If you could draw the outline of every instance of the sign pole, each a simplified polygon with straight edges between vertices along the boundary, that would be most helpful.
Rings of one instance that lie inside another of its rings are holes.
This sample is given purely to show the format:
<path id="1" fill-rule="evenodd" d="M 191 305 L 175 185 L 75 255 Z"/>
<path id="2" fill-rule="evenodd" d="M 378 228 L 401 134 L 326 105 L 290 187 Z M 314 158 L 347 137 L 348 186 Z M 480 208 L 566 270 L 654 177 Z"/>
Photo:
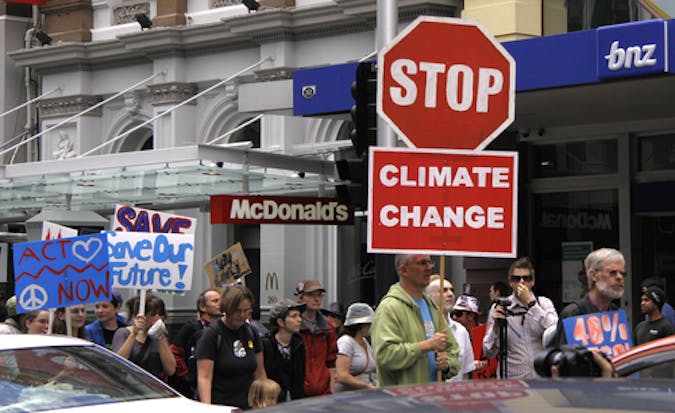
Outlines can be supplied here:
<path id="1" fill-rule="evenodd" d="M 444 294 L 445 272 L 445 256 L 441 255 L 440 257 L 439 276 L 440 274 L 439 301 L 439 311 L 438 332 L 444 333 L 445 331 L 443 326 L 444 308 Z M 439 370 L 437 370 L 437 381 L 440 382 L 442 381 L 442 372 Z"/>
<path id="2" fill-rule="evenodd" d="M 376 49 L 378 52 L 393 40 L 397 34 L 398 18 L 398 1 L 386 0 L 377 0 L 376 29 Z M 396 147 L 396 137 L 392 129 L 379 115 L 377 118 L 377 145 L 387 147 Z"/>

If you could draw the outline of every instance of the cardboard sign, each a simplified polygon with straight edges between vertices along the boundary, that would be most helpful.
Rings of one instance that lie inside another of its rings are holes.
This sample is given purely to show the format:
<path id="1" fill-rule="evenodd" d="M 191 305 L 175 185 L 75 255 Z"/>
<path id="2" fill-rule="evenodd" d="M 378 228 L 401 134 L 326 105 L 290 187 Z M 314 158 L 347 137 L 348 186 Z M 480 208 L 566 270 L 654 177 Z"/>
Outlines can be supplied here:
<path id="1" fill-rule="evenodd" d="M 78 231 L 75 229 L 54 223 L 47 221 L 43 221 L 43 224 L 41 238 L 43 240 L 58 239 L 63 238 L 74 237 L 78 235 Z"/>
<path id="2" fill-rule="evenodd" d="M 110 272 L 114 288 L 153 289 L 190 290 L 193 272 L 194 240 L 194 234 L 165 234 L 138 232 L 107 232 L 110 255 Z"/>
<path id="3" fill-rule="evenodd" d="M 115 231 L 144 232 L 184 234 L 194 234 L 196 227 L 196 219 L 152 210 L 123 205 L 117 205 L 111 223 L 111 229 Z"/>
<path id="4" fill-rule="evenodd" d="M 76 237 L 14 244 L 14 262 L 15 286 L 17 301 L 17 313 L 27 312 L 102 301 L 109 301 L 111 297 L 107 238 L 105 234 L 94 234 Z"/>
<path id="5" fill-rule="evenodd" d="M 223 288 L 238 282 L 244 283 L 244 277 L 252 272 L 250 265 L 244 253 L 241 243 L 236 243 L 205 263 L 205 269 L 209 277 L 211 284 L 211 288 Z"/>
<path id="6" fill-rule="evenodd" d="M 611 358 L 632 348 L 631 330 L 624 309 L 619 311 L 601 312 L 581 315 L 567 318 L 563 320 L 563 326 L 568 344 L 576 344 L 584 346 L 591 350 L 595 349 L 601 351 Z"/>
<path id="7" fill-rule="evenodd" d="M 369 176 L 368 253 L 400 253 L 489 257 L 514 257 L 516 253 L 517 217 L 517 153 L 502 151 L 467 151 L 370 147 Z"/>

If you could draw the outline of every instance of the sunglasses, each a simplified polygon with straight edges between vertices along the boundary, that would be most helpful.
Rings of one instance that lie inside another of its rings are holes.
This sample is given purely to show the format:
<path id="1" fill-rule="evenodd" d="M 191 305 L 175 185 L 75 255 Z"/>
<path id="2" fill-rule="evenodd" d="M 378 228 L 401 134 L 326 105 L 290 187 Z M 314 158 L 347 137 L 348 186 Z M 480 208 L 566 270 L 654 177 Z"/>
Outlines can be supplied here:
<path id="1" fill-rule="evenodd" d="M 460 318 L 464 316 L 466 314 L 468 314 L 468 311 L 458 310 L 454 310 L 456 311 L 452 311 L 450 315 L 454 318 Z"/>
<path id="2" fill-rule="evenodd" d="M 511 282 L 515 283 L 519 283 L 521 281 L 530 282 L 533 280 L 533 276 L 530 274 L 526 275 L 522 275 L 522 276 L 515 275 L 511 275 L 510 278 Z"/>

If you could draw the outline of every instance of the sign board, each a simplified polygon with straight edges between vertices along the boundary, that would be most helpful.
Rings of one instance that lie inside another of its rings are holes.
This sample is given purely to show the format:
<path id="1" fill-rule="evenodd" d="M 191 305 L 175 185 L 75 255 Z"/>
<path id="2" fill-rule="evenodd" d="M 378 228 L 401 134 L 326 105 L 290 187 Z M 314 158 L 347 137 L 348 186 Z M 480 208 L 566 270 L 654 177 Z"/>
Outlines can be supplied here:
<path id="1" fill-rule="evenodd" d="M 563 319 L 563 327 L 568 344 L 576 344 L 584 346 L 592 350 L 595 349 L 601 351 L 611 358 L 632 348 L 631 330 L 624 309 L 619 311 L 601 312 L 581 315 Z"/>
<path id="2" fill-rule="evenodd" d="M 7 243 L 0 243 L 0 283 L 5 283 L 8 281 L 7 276 L 7 272 L 8 268 L 7 264 L 8 260 L 8 256 L 9 244 Z"/>
<path id="3" fill-rule="evenodd" d="M 399 148 L 383 148 L 371 147 L 369 166 L 369 204 L 367 248 L 370 253 L 420 253 L 436 255 L 455 255 L 485 257 L 516 257 L 517 208 L 517 152 L 462 151 L 431 149 L 412 150 Z"/>
<path id="4" fill-rule="evenodd" d="M 43 224 L 41 238 L 42 240 L 46 240 L 63 238 L 74 237 L 78 235 L 78 231 L 72 228 L 47 221 L 43 221 Z"/>
<path id="5" fill-rule="evenodd" d="M 142 232 L 163 233 L 194 234 L 196 229 L 196 219 L 188 217 L 125 205 L 117 205 L 111 223 L 111 230 L 116 231 Z"/>
<path id="6" fill-rule="evenodd" d="M 252 270 L 243 249 L 242 245 L 238 242 L 220 253 L 208 261 L 204 266 L 210 280 L 211 288 L 221 289 L 240 281 L 245 285 L 244 277 L 252 273 Z"/>
<path id="7" fill-rule="evenodd" d="M 174 290 L 181 291 L 190 289 L 193 275 L 194 239 L 194 234 L 183 234 L 111 231 L 106 233 L 109 246 L 110 260 L 110 273 L 112 277 L 112 284 L 114 288 L 157 289 Z"/>
<path id="8" fill-rule="evenodd" d="M 515 61 L 501 44 L 477 22 L 448 18 L 420 16 L 407 27 L 388 45 L 378 55 L 378 113 L 406 143 L 410 147 L 482 150 L 515 119 Z"/>
<path id="9" fill-rule="evenodd" d="M 109 301 L 111 297 L 108 246 L 105 234 L 92 234 L 77 237 L 20 243 L 14 245 L 15 286 L 17 301 L 17 313 L 21 313 L 100 301 Z"/>
<path id="10" fill-rule="evenodd" d="M 211 224 L 293 224 L 316 225 L 353 225 L 353 210 L 347 205 L 334 198 L 293 197 L 283 196 L 247 196 L 217 195 L 211 197 Z"/>

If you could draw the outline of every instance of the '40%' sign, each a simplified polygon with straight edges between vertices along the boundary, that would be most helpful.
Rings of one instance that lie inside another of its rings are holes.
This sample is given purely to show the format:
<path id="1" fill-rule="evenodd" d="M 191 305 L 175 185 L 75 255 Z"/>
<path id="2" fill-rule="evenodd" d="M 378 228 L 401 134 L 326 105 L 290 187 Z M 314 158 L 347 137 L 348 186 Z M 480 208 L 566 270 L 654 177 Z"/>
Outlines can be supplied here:
<path id="1" fill-rule="evenodd" d="M 601 351 L 611 358 L 628 350 L 632 347 L 632 341 L 629 327 L 625 311 L 620 310 L 616 311 L 593 313 L 567 318 L 563 320 L 563 324 L 565 333 L 568 343 L 582 345 L 590 349 L 596 349 Z"/>

